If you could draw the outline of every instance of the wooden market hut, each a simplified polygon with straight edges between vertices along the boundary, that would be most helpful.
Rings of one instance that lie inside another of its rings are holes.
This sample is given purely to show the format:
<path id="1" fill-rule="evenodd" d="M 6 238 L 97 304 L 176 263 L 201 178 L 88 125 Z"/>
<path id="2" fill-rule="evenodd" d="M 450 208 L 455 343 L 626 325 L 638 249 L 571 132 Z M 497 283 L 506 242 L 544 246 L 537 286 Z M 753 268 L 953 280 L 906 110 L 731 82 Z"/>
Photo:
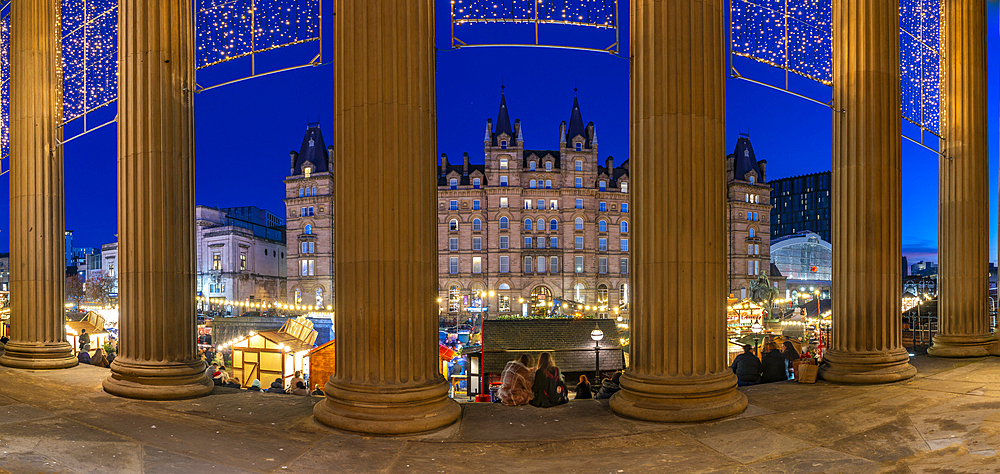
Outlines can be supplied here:
<path id="1" fill-rule="evenodd" d="M 309 374 L 310 392 L 314 389 L 316 384 L 320 384 L 322 388 L 325 384 L 335 372 L 335 340 L 332 340 L 311 350 L 309 356 Z"/>
<path id="2" fill-rule="evenodd" d="M 85 328 L 90 337 L 91 354 L 110 341 L 110 333 L 105 330 L 106 323 L 103 317 L 94 311 L 89 311 L 84 318 L 78 321 L 68 321 L 66 324 L 67 340 L 73 348 L 74 354 L 80 353 L 79 338 Z"/>
<path id="3" fill-rule="evenodd" d="M 296 371 L 302 371 L 305 379 L 309 372 L 309 353 L 318 334 L 312 327 L 312 323 L 303 317 L 288 320 L 278 331 L 263 331 L 259 333 L 252 333 L 234 343 L 232 361 L 234 378 L 240 382 L 243 388 L 251 386 L 254 379 L 260 379 L 262 387 L 267 387 L 274 379 L 281 378 L 286 386 Z"/>

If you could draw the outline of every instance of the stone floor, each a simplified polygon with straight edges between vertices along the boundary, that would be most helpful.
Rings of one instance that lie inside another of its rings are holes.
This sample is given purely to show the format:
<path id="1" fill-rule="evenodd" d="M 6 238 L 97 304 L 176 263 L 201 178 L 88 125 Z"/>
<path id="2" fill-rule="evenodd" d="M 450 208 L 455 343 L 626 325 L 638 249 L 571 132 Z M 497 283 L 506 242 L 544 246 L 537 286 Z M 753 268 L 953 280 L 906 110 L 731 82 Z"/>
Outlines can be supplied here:
<path id="1" fill-rule="evenodd" d="M 462 421 L 434 434 L 404 438 L 375 438 L 337 432 L 318 424 L 311 416 L 312 405 L 320 399 L 256 393 L 217 388 L 213 396 L 180 402 L 154 402 L 119 399 L 103 393 L 99 385 L 109 370 L 89 366 L 49 372 L 0 369 L 0 472 L 210 472 L 219 474 L 233 472 L 477 472 L 686 473 L 715 472 L 738 473 L 1000 473 L 1000 357 L 958 361 L 916 357 L 919 375 L 910 381 L 881 386 L 807 385 L 790 382 L 744 388 L 751 405 L 743 415 L 711 423 L 678 425 L 652 424 L 613 416 L 605 402 L 577 401 L 547 410 L 530 407 L 510 408 L 492 404 L 464 404 Z"/>

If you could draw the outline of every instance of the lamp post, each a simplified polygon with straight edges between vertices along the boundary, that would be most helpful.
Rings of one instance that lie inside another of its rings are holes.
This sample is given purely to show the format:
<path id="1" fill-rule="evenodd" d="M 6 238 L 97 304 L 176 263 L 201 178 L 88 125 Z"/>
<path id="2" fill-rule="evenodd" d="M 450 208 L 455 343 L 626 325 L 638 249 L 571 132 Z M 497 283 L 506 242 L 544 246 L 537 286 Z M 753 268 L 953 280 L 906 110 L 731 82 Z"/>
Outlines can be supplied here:
<path id="1" fill-rule="evenodd" d="M 600 383 L 600 378 L 599 349 L 600 351 L 599 343 L 604 337 L 603 331 L 599 327 L 599 325 L 595 322 L 595 329 L 591 333 L 591 337 L 595 342 L 595 376 L 594 383 Z"/>
<path id="2" fill-rule="evenodd" d="M 758 320 L 753 323 L 751 327 L 751 331 L 755 334 L 760 334 L 763 328 L 759 320 Z M 755 337 L 754 339 L 755 343 L 755 353 L 758 353 L 759 339 Z"/>

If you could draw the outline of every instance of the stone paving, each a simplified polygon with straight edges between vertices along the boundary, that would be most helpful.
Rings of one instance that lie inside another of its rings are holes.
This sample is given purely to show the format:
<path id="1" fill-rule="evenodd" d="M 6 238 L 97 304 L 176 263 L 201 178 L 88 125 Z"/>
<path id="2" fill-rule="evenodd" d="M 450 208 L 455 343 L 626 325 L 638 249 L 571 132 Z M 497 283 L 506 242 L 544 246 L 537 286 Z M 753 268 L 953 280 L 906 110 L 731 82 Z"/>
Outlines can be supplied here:
<path id="1" fill-rule="evenodd" d="M 207 398 L 175 402 L 122 400 L 102 392 L 100 383 L 109 370 L 88 366 L 52 372 L 0 369 L 0 472 L 187 472 L 325 472 L 348 473 L 387 472 L 427 472 L 734 473 L 1000 473 L 1000 358 L 953 360 L 916 357 L 919 376 L 909 381 L 881 386 L 809 385 L 787 382 L 743 388 L 751 404 L 741 416 L 704 424 L 654 424 L 613 416 L 606 402 L 576 401 L 553 409 L 513 408 L 492 404 L 464 404 L 461 422 L 428 435 L 400 438 L 377 438 L 337 432 L 317 423 L 311 416 L 312 405 L 320 399 L 257 393 L 218 388 Z"/>

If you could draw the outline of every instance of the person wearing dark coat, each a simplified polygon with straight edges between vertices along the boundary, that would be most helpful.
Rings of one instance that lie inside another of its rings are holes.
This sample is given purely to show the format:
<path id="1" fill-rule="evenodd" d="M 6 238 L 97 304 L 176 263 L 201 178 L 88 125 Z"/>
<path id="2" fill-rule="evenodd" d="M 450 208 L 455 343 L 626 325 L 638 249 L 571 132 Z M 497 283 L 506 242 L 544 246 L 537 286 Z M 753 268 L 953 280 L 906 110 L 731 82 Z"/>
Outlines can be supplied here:
<path id="1" fill-rule="evenodd" d="M 578 383 L 576 389 L 576 393 L 575 400 L 589 399 L 593 399 L 593 395 L 591 389 L 591 385 L 587 379 L 586 375 L 581 375 Z"/>
<path id="2" fill-rule="evenodd" d="M 82 347 L 80 353 L 79 351 L 78 358 L 79 364 L 85 364 L 90 365 L 92 362 L 90 354 L 89 355 L 90 345 L 88 344 Z"/>
<path id="3" fill-rule="evenodd" d="M 783 346 L 782 355 L 786 361 L 786 365 L 788 370 L 789 379 L 794 378 L 793 368 L 792 364 L 800 358 L 800 354 L 798 352 L 795 348 L 791 341 L 785 340 Z"/>
<path id="4" fill-rule="evenodd" d="M 765 354 L 761 363 L 761 370 L 762 372 L 761 383 L 768 383 L 788 380 L 787 366 L 785 358 L 778 350 L 776 344 L 772 342 L 765 345 Z"/>
<path id="5" fill-rule="evenodd" d="M 281 378 L 276 378 L 274 382 L 271 383 L 269 388 L 264 391 L 267 393 L 273 393 L 286 394 L 283 383 Z"/>
<path id="6" fill-rule="evenodd" d="M 738 378 L 738 386 L 745 386 L 758 384 L 761 380 L 761 362 L 753 352 L 753 347 L 748 344 L 743 346 L 744 353 L 737 356 L 732 364 L 731 368 Z"/>
<path id="7" fill-rule="evenodd" d="M 91 341 L 90 336 L 86 331 L 86 329 L 81 329 L 81 334 L 80 334 L 78 342 L 81 349 L 82 350 L 84 346 L 89 346 Z"/>
<path id="8" fill-rule="evenodd" d="M 532 388 L 533 394 L 533 398 L 530 403 L 534 407 L 547 408 L 563 404 L 568 402 L 568 395 L 563 392 L 558 402 L 554 403 L 550 400 L 548 392 L 549 388 L 549 377 L 554 377 L 560 380 L 562 376 L 550 353 L 545 352 L 540 355 L 534 377 Z M 559 385 L 564 388 L 564 384 Z"/>
<path id="9" fill-rule="evenodd" d="M 611 379 L 603 379 L 601 387 L 595 398 L 598 399 L 609 399 L 620 390 L 619 381 L 620 383 L 621 372 L 616 372 Z"/>

